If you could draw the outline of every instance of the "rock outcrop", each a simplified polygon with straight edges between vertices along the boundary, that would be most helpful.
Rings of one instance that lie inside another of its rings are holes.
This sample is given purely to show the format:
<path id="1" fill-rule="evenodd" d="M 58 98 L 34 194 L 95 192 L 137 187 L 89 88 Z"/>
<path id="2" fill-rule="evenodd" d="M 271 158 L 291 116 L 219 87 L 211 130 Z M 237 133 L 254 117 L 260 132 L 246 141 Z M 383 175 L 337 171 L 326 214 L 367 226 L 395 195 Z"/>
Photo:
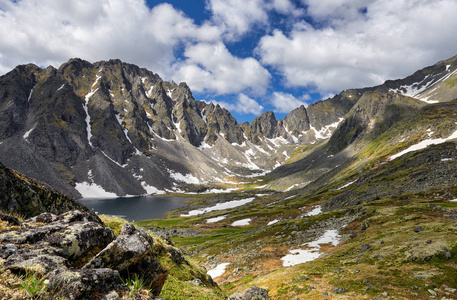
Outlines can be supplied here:
<path id="1" fill-rule="evenodd" d="M 66 297 L 70 299 L 100 299 L 105 295 L 112 294 L 122 295 L 130 289 L 120 279 L 136 275 L 142 279 L 147 289 L 151 291 L 151 295 L 158 296 L 167 277 L 169 271 L 157 261 L 157 247 L 152 237 L 142 228 L 137 229 L 129 223 L 124 224 L 120 235 L 116 238 L 112 230 L 104 226 L 89 213 L 80 211 L 71 211 L 60 215 L 45 213 L 29 219 L 21 223 L 13 217 L 8 218 L 9 223 L 21 225 L 12 226 L 10 230 L 0 233 L 1 262 L 4 268 L 16 273 L 24 273 L 32 271 L 46 277 L 49 283 L 47 290 L 55 297 Z M 181 254 L 180 258 L 185 260 Z"/>
<path id="2" fill-rule="evenodd" d="M 47 212 L 55 214 L 60 214 L 67 211 L 76 209 L 88 213 L 89 218 L 94 221 L 100 221 L 97 216 L 85 207 L 69 197 L 55 191 L 44 184 L 22 176 L 0 163 L 0 209 L 5 212 L 14 213 L 26 217 L 36 216 L 38 214 Z"/>

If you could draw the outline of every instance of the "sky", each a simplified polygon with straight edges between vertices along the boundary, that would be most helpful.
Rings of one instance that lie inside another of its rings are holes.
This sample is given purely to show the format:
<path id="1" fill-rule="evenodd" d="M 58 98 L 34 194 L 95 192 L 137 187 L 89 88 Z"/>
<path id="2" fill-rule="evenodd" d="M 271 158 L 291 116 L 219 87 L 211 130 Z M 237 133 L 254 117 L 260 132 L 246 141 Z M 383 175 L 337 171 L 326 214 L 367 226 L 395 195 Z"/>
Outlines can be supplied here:
<path id="1" fill-rule="evenodd" d="M 58 66 L 72 58 L 77 57 L 93 62 L 115 58 L 149 69 L 165 80 L 188 83 L 195 99 L 218 103 L 229 110 L 239 122 L 251 122 L 253 118 L 267 111 L 273 111 L 278 119 L 283 117 L 297 107 L 330 97 L 346 89 L 379 85 L 388 79 L 403 78 L 422 68 L 457 54 L 457 0 L 168 0 L 0 0 L 0 75 L 8 72 L 19 64 L 34 63 L 41 67 Z"/>

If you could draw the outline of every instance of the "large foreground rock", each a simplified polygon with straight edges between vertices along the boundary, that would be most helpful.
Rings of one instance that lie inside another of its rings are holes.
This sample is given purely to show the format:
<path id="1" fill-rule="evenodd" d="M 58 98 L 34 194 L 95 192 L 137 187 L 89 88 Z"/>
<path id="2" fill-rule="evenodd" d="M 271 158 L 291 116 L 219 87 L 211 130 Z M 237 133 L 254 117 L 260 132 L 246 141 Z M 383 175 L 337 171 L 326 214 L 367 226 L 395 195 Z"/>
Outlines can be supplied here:
<path id="1" fill-rule="evenodd" d="M 3 267 L 17 273 L 24 273 L 32 271 L 46 277 L 49 282 L 47 290 L 51 293 L 53 297 L 75 299 L 116 299 L 124 294 L 128 287 L 122 283 L 121 278 L 131 278 L 136 274 L 145 284 L 145 288 L 151 291 L 151 296 L 159 296 L 169 271 L 157 261 L 157 250 L 158 246 L 154 244 L 154 239 L 142 228 L 136 229 L 132 224 L 124 224 L 120 236 L 116 238 L 112 230 L 102 225 L 87 212 L 77 211 L 71 211 L 60 215 L 45 213 L 29 219 L 21 223 L 13 219 L 9 231 L 0 233 L 0 256 L 2 260 Z"/>

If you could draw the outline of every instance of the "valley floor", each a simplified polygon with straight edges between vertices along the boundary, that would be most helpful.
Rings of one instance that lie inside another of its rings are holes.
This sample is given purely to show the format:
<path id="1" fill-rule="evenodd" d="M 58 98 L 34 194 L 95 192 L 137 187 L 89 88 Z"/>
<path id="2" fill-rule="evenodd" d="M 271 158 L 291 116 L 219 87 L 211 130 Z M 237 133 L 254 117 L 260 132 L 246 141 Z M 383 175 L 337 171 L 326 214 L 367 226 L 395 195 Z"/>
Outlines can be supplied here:
<path id="1" fill-rule="evenodd" d="M 269 290 L 269 299 L 457 299 L 457 201 L 452 201 L 457 193 L 457 186 L 452 186 L 429 194 L 419 193 L 379 199 L 365 204 L 325 212 L 321 211 L 319 198 L 306 198 L 294 192 L 282 193 L 255 190 L 237 194 L 199 196 L 190 203 L 190 207 L 169 213 L 168 218 L 137 222 L 137 224 L 159 234 L 168 236 L 180 247 L 209 270 L 215 280 L 228 295 L 255 286 Z M 219 210 L 203 209 L 234 200 L 249 200 L 241 206 Z M 201 212 L 192 214 L 188 210 Z"/>

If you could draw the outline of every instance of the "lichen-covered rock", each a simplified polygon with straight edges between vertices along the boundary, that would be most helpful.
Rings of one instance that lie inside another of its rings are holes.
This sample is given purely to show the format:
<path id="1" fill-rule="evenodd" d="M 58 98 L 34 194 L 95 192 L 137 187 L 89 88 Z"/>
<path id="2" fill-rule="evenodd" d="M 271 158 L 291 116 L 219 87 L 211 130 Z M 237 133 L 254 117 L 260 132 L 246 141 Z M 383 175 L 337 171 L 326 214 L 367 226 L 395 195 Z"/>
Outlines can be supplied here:
<path id="1" fill-rule="evenodd" d="M 18 248 L 16 245 L 12 244 L 0 244 L 0 256 L 2 259 L 6 259 L 7 258 L 11 255 L 16 252 Z"/>
<path id="2" fill-rule="evenodd" d="M 30 218 L 23 222 L 24 224 L 28 224 L 41 223 L 47 224 L 55 221 L 58 220 L 58 216 L 54 214 L 47 212 L 34 217 Z"/>
<path id="3" fill-rule="evenodd" d="M 51 247 L 47 244 L 41 243 L 31 248 L 26 248 L 17 250 L 6 258 L 6 260 L 3 264 L 4 267 L 14 272 L 19 272 L 24 273 L 30 270 L 43 275 L 57 268 L 67 268 L 69 265 L 68 260 L 61 256 L 62 254 L 62 250 L 54 247 Z"/>
<path id="4" fill-rule="evenodd" d="M 154 239 L 142 228 L 136 229 L 133 225 L 128 223 L 124 224 L 119 237 L 115 239 L 113 231 L 99 223 L 90 221 L 91 215 L 85 212 L 77 211 L 72 211 L 59 215 L 55 215 L 47 213 L 25 220 L 22 227 L 12 226 L 0 235 L 0 255 L 3 267 L 13 272 L 22 273 L 32 271 L 47 277 L 50 283 L 48 289 L 54 296 L 72 299 L 119 299 L 126 287 L 121 281 L 120 277 L 127 278 L 137 273 L 145 284 L 145 288 L 151 291 L 151 296 L 158 296 L 167 278 L 168 272 L 157 260 L 157 255 L 163 251 L 168 251 L 161 245 L 155 245 Z M 177 260 L 185 261 L 183 254 L 173 248 L 175 254 L 169 254 Z M 78 268 L 95 255 L 83 268 Z"/>
<path id="5" fill-rule="evenodd" d="M 34 244 L 42 240 L 48 235 L 65 228 L 65 225 L 61 224 L 48 224 L 43 226 L 34 226 L 23 228 L 18 230 L 6 232 L 0 234 L 0 241 L 6 243 L 23 244 L 27 243 L 30 244 Z"/>
<path id="6" fill-rule="evenodd" d="M 130 276 L 137 273 L 145 282 L 148 289 L 151 289 L 152 294 L 159 295 L 168 274 L 168 270 L 161 265 L 158 261 L 154 259 L 153 246 L 154 241 L 151 237 L 145 230 L 141 228 L 137 230 L 132 224 L 125 223 L 121 231 L 121 235 L 100 252 L 89 262 L 82 269 L 101 268 L 111 268 L 119 271 L 124 276 Z"/>
<path id="7" fill-rule="evenodd" d="M 112 241 L 115 237 L 115 236 L 112 230 L 97 223 L 91 222 L 76 222 L 71 224 L 67 227 L 48 236 L 46 239 L 51 245 L 60 247 L 63 251 L 64 258 L 65 257 L 72 260 L 76 260 L 95 248 L 102 249 Z"/>
<path id="8" fill-rule="evenodd" d="M 108 295 L 112 294 L 112 291 L 120 292 L 128 290 L 128 287 L 122 283 L 119 272 L 115 270 L 105 268 L 103 269 L 91 269 L 71 270 L 63 268 L 58 268 L 46 276 L 49 281 L 48 290 L 57 292 L 53 296 L 59 297 L 63 297 L 71 299 L 101 299 L 105 294 Z"/>
<path id="9" fill-rule="evenodd" d="M 268 300 L 268 291 L 264 289 L 255 286 L 248 289 L 237 293 L 232 295 L 227 299 L 232 300 Z"/>
<path id="10" fill-rule="evenodd" d="M 148 254 L 151 246 L 147 240 L 140 234 L 135 232 L 130 234 L 122 234 L 94 257 L 84 268 L 114 268 L 120 271 L 123 271 L 140 260 Z"/>

